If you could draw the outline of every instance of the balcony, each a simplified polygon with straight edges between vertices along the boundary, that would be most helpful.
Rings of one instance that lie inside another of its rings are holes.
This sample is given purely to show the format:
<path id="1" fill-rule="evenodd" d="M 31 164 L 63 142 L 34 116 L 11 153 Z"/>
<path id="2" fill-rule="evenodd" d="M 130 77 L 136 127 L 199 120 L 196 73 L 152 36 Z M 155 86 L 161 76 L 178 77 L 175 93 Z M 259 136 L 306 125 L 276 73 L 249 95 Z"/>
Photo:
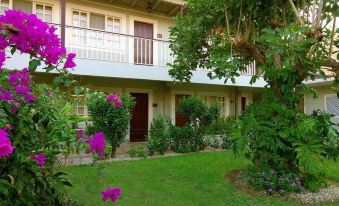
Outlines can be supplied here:
<path id="1" fill-rule="evenodd" d="M 66 36 L 65 46 L 69 52 L 76 53 L 78 59 L 96 60 L 103 61 L 149 66 L 165 67 L 174 61 L 169 45 L 170 45 L 169 41 L 143 38 L 131 35 L 109 32 L 100 30 L 76 27 L 70 26 L 66 26 L 65 30 Z M 257 74 L 256 66 L 255 62 L 248 65 L 247 70 L 239 72 L 241 75 L 252 76 Z M 59 25 L 53 25 L 59 27 Z"/>
<path id="2" fill-rule="evenodd" d="M 85 59 L 90 59 L 123 63 L 165 67 L 169 63 L 173 63 L 173 57 L 170 50 L 168 41 L 144 38 L 123 34 L 91 29 L 87 29 L 76 27 L 66 26 L 66 47 L 69 53 L 70 52 L 76 53 L 78 58 Z"/>

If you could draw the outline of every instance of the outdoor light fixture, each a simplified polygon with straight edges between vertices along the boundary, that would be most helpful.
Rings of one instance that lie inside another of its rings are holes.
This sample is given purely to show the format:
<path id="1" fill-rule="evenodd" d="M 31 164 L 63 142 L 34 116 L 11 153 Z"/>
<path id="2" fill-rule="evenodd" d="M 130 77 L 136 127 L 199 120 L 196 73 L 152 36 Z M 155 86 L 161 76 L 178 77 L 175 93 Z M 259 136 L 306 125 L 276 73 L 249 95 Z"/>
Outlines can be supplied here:
<path id="1" fill-rule="evenodd" d="M 151 3 L 148 3 L 147 10 L 148 13 L 152 13 L 153 11 L 153 7 Z"/>

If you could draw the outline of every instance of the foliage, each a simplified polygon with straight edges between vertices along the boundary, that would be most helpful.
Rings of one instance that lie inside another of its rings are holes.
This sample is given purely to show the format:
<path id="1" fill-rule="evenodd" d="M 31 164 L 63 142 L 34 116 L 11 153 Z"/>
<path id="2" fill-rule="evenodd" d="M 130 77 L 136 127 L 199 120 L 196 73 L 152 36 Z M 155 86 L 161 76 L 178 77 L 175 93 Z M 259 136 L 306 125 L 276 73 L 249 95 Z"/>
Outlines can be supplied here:
<path id="1" fill-rule="evenodd" d="M 189 122 L 191 123 L 197 120 L 197 119 L 201 121 L 207 113 L 208 109 L 207 105 L 205 104 L 204 103 L 200 97 L 192 96 L 194 97 L 187 97 L 182 99 L 179 103 L 177 109 L 178 112 L 184 116 L 188 118 Z"/>
<path id="2" fill-rule="evenodd" d="M 129 156 L 132 158 L 138 157 L 139 158 L 146 158 L 147 156 L 147 150 L 145 146 L 143 145 L 132 145 L 129 151 L 128 152 Z"/>
<path id="3" fill-rule="evenodd" d="M 201 126 L 204 131 L 204 134 L 207 135 L 214 137 L 220 135 L 222 139 L 222 144 L 219 146 L 225 149 L 231 148 L 232 144 L 232 139 L 231 141 L 230 135 L 233 130 L 235 126 L 235 118 L 230 117 L 226 119 L 220 118 L 218 119 L 214 122 L 208 125 Z M 211 144 L 215 144 L 216 138 L 212 138 L 213 143 Z"/>
<path id="4" fill-rule="evenodd" d="M 205 147 L 203 139 L 203 132 L 200 128 L 194 127 L 188 126 L 190 125 L 186 125 L 183 127 L 178 127 L 172 126 L 170 129 L 170 136 L 171 144 L 170 146 L 173 151 L 181 153 L 194 152 Z"/>
<path id="5" fill-rule="evenodd" d="M 250 167 L 241 174 L 241 179 L 246 182 L 254 188 L 259 191 L 264 189 L 269 195 L 275 194 L 284 195 L 290 192 L 301 192 L 306 191 L 302 185 L 303 180 L 295 171 L 277 170 L 266 168 L 261 168 L 259 169 L 255 167 Z"/>
<path id="6" fill-rule="evenodd" d="M 107 96 L 106 94 L 100 92 L 88 93 L 88 99 L 87 103 L 88 105 L 88 109 L 91 115 L 91 120 L 93 121 L 93 125 L 94 131 L 101 131 L 105 133 L 108 142 L 111 146 L 113 152 L 122 143 L 126 136 L 128 132 L 128 128 L 131 118 L 131 111 L 134 106 L 134 100 L 130 96 L 126 95 L 122 95 L 121 98 L 122 106 L 116 107 L 115 103 L 106 100 Z"/>
<path id="7" fill-rule="evenodd" d="M 221 112 L 222 108 L 220 104 L 218 103 L 213 103 L 208 109 L 208 110 L 205 115 L 203 119 L 204 119 L 204 123 L 208 125 L 208 124 L 212 124 L 216 122 L 221 116 Z"/>
<path id="8" fill-rule="evenodd" d="M 63 185 L 71 185 L 65 178 L 65 173 L 55 173 L 53 165 L 56 160 L 56 156 L 62 152 L 66 144 L 74 140 L 75 133 L 73 129 L 78 120 L 72 115 L 72 105 L 66 102 L 60 103 L 63 98 L 57 91 L 53 91 L 46 86 L 33 86 L 33 92 L 37 97 L 35 101 L 29 104 L 21 105 L 14 115 L 7 107 L 5 102 L 0 102 L 1 107 L 0 112 L 2 116 L 0 123 L 0 128 L 3 128 L 10 124 L 12 129 L 8 131 L 11 137 L 15 150 L 11 156 L 0 160 L 0 179 L 1 185 L 0 196 L 2 203 L 18 205 L 26 204 L 37 205 L 63 205 L 74 204 L 63 193 Z M 30 158 L 30 155 L 38 153 L 47 155 L 47 160 L 42 162 L 35 163 L 35 160 Z"/>
<path id="9" fill-rule="evenodd" d="M 323 161 L 326 159 L 336 159 L 339 153 L 338 145 L 339 141 L 339 137 L 338 132 L 330 121 L 331 116 L 325 113 L 317 112 L 311 115 L 307 115 L 300 113 L 296 114 L 294 110 L 280 104 L 272 95 L 266 94 L 263 100 L 248 107 L 246 112 L 240 117 L 235 128 L 231 133 L 231 137 L 234 142 L 234 148 L 236 152 L 243 151 L 247 157 L 258 167 L 265 168 L 271 168 L 277 170 L 288 170 L 292 169 L 300 173 L 305 180 L 305 186 L 308 185 L 306 177 L 317 177 L 319 182 L 324 170 Z"/>
<path id="10" fill-rule="evenodd" d="M 160 116 L 158 116 L 154 118 L 153 119 L 149 133 L 148 142 L 148 151 L 151 156 L 155 153 L 153 152 L 158 152 L 162 155 L 169 149 L 170 139 L 169 129 L 171 125 L 171 122 L 169 118 L 167 118 Z"/>
<path id="11" fill-rule="evenodd" d="M 234 146 L 238 149 L 244 150 L 248 158 L 260 166 L 270 166 L 274 169 L 281 168 L 296 168 L 304 175 L 320 175 L 323 158 L 336 158 L 337 154 L 338 134 L 334 131 L 325 114 L 306 116 L 300 113 L 299 104 L 303 99 L 301 94 L 311 93 L 314 97 L 318 96 L 316 90 L 304 83 L 308 79 L 314 80 L 318 75 L 326 80 L 326 76 L 322 69 L 324 65 L 334 73 L 336 90 L 338 81 L 339 65 L 338 59 L 333 58 L 333 51 L 338 50 L 338 41 L 333 37 L 337 36 L 339 31 L 335 25 L 331 25 L 332 31 L 325 26 L 338 16 L 338 5 L 336 0 L 321 1 L 303 0 L 305 1 L 264 0 L 251 1 L 237 0 L 224 1 L 216 0 L 189 0 L 186 5 L 185 15 L 178 15 L 175 20 L 175 24 L 170 31 L 170 46 L 176 59 L 171 66 L 170 75 L 179 81 L 189 81 L 195 70 L 203 68 L 208 70 L 208 77 L 229 80 L 235 83 L 235 77 L 239 76 L 248 64 L 255 61 L 257 66 L 257 71 L 267 83 L 266 89 L 270 94 L 265 103 L 253 105 L 240 119 L 237 123 L 237 128 L 233 134 L 236 142 Z M 254 84 L 260 76 L 254 74 L 249 83 Z"/>

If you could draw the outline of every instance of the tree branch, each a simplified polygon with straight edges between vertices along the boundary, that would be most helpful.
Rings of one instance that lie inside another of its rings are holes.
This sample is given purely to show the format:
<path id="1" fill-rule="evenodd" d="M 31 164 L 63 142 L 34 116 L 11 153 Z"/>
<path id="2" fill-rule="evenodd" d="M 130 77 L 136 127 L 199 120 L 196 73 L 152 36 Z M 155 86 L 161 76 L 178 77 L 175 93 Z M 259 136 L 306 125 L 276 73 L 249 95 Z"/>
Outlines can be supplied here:
<path id="1" fill-rule="evenodd" d="M 330 45 L 329 50 L 329 59 L 331 58 L 332 54 L 333 45 L 335 30 L 336 30 L 335 26 L 336 28 L 336 18 L 334 18 L 333 23 L 331 37 Z"/>
<path id="2" fill-rule="evenodd" d="M 257 47 L 247 41 L 242 41 L 244 40 L 237 42 L 235 45 L 235 50 L 245 56 L 251 56 L 255 59 L 258 64 L 265 64 L 265 56 L 262 55 L 259 51 Z"/>
<path id="3" fill-rule="evenodd" d="M 294 12 L 297 19 L 301 26 L 304 26 L 304 23 L 298 12 L 298 11 L 294 4 L 292 0 L 289 0 L 289 2 Z"/>

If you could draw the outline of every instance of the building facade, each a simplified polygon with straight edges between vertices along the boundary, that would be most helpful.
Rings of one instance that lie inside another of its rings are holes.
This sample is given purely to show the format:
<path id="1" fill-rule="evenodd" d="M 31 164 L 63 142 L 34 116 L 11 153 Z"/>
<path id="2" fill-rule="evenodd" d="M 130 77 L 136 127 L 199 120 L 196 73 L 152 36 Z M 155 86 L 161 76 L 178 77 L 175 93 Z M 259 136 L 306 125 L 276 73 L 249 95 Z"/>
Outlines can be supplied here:
<path id="1" fill-rule="evenodd" d="M 177 83 L 169 76 L 167 64 L 173 62 L 174 58 L 169 47 L 169 28 L 174 25 L 173 17 L 183 10 L 184 0 L 178 0 L 46 0 L 0 0 L 0 12 L 9 9 L 20 9 L 27 12 L 36 14 L 43 20 L 57 27 L 60 36 L 68 51 L 77 53 L 77 66 L 73 73 L 81 84 L 90 88 L 108 93 L 121 92 L 128 93 L 135 97 L 136 105 L 133 114 L 129 137 L 129 141 L 145 141 L 153 117 L 161 115 L 170 117 L 175 125 L 181 125 L 183 121 L 176 111 L 176 107 L 181 98 L 188 96 L 201 96 L 208 105 L 217 102 L 221 104 L 223 117 L 234 116 L 244 110 L 246 106 L 255 100 L 262 88 L 267 84 L 261 77 L 253 86 L 249 84 L 252 75 L 256 74 L 256 67 L 254 63 L 236 79 L 236 83 L 227 82 L 223 79 L 208 79 L 206 70 L 196 70 L 190 83 Z M 28 56 L 17 55 L 7 62 L 7 66 L 11 68 L 17 68 L 28 67 L 24 63 Z M 78 115 L 88 115 L 85 96 L 76 96 L 80 101 L 75 106 Z M 51 82 L 54 74 L 39 73 L 35 75 L 40 82 Z"/>

